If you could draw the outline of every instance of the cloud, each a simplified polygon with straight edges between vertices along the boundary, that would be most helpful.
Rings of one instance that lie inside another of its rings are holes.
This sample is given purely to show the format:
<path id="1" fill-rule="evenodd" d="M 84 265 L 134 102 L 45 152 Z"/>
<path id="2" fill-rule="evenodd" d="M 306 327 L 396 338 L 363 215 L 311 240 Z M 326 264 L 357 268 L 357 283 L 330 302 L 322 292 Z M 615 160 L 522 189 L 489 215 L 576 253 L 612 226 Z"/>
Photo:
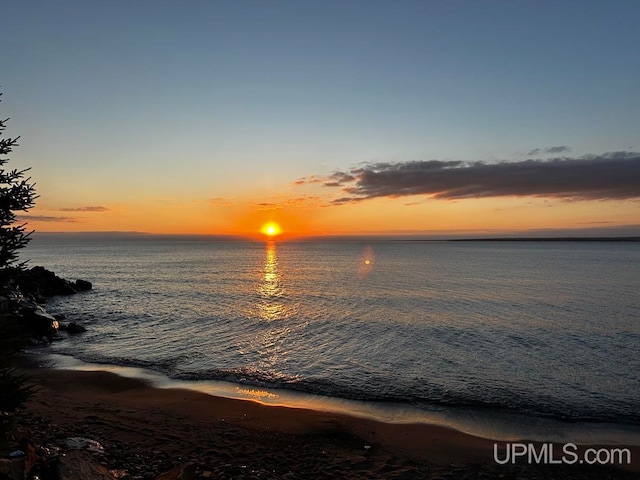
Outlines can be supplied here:
<path id="1" fill-rule="evenodd" d="M 302 178 L 292 183 L 295 185 L 301 185 L 318 183 L 322 183 L 326 186 L 340 186 L 345 183 L 355 180 L 355 177 L 349 173 L 337 171 L 327 176 L 323 176 L 313 175 Z"/>
<path id="2" fill-rule="evenodd" d="M 300 185 L 318 183 L 322 183 L 327 181 L 328 180 L 324 177 L 316 175 L 313 175 L 305 177 L 293 182 L 294 185 Z"/>
<path id="3" fill-rule="evenodd" d="M 567 146 L 553 146 L 555 147 L 536 148 L 527 153 L 527 155 L 532 156 L 543 154 L 551 154 L 568 153 L 571 149 Z"/>
<path id="4" fill-rule="evenodd" d="M 257 203 L 253 204 L 253 208 L 254 207 L 261 211 L 268 211 L 280 209 L 283 207 L 280 205 L 275 203 L 261 202 L 262 203 Z"/>
<path id="5" fill-rule="evenodd" d="M 36 215 L 18 215 L 15 220 L 27 222 L 31 221 L 50 222 L 78 223 L 80 221 L 76 218 L 72 217 L 54 216 Z"/>
<path id="6" fill-rule="evenodd" d="M 292 208 L 309 209 L 311 208 L 323 206 L 324 204 L 323 200 L 319 197 L 315 196 L 305 196 L 301 197 L 291 198 L 285 201 L 285 206 Z"/>
<path id="7" fill-rule="evenodd" d="M 350 197 L 343 197 L 335 199 L 330 203 L 337 205 L 345 204 L 350 203 L 357 203 L 367 199 L 366 198 Z"/>
<path id="8" fill-rule="evenodd" d="M 67 208 L 62 208 L 57 211 L 70 212 L 102 212 L 109 211 L 109 209 L 105 207 L 101 206 L 85 206 L 87 207 Z"/>
<path id="9" fill-rule="evenodd" d="M 393 163 L 382 162 L 363 165 L 345 172 L 336 172 L 325 178 L 325 186 L 340 186 L 347 195 L 332 201 L 333 204 L 351 203 L 373 198 L 424 195 L 444 199 L 453 199 L 516 196 L 531 196 L 578 200 L 620 200 L 640 197 L 640 152 L 612 152 L 599 155 L 589 155 L 577 158 L 559 158 L 496 163 L 430 160 Z"/>
<path id="10" fill-rule="evenodd" d="M 212 199 L 211 198 L 210 202 L 212 205 L 219 206 L 231 206 L 235 204 L 230 200 L 226 199 L 222 197 L 216 197 Z"/>
<path id="11" fill-rule="evenodd" d="M 353 175 L 342 172 L 334 172 L 328 177 L 330 181 L 324 184 L 327 186 L 333 186 L 332 183 L 339 185 L 350 182 L 354 181 L 356 179 Z"/>

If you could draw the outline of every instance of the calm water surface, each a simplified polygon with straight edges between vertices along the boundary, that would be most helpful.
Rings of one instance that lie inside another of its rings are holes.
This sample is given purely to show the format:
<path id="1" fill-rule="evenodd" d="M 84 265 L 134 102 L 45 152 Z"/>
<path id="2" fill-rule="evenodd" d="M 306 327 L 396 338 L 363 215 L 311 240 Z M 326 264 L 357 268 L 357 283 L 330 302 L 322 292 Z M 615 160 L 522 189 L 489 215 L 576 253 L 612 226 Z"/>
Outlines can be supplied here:
<path id="1" fill-rule="evenodd" d="M 50 300 L 48 309 L 85 324 L 88 333 L 54 342 L 49 349 L 87 361 L 150 368 L 174 378 L 225 380 L 253 386 L 279 387 L 335 397 L 403 403 L 424 409 L 458 406 L 572 420 L 593 420 L 640 426 L 640 245 L 627 243 L 445 242 L 404 242 L 248 243 L 201 240 L 109 240 L 40 235 L 26 248 L 24 256 L 68 279 L 84 278 L 93 282 L 94 291 Z"/>

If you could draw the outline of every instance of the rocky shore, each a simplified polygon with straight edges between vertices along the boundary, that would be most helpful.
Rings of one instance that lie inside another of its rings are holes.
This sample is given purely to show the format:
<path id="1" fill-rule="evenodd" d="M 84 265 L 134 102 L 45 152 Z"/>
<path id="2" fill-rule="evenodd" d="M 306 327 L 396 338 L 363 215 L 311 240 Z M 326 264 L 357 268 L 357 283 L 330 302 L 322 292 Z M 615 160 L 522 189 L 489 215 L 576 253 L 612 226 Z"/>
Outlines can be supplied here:
<path id="1" fill-rule="evenodd" d="M 67 324 L 61 322 L 65 319 L 64 314 L 52 315 L 48 313 L 43 305 L 49 297 L 60 295 L 69 295 L 93 289 L 90 281 L 78 279 L 73 282 L 59 277 L 55 273 L 39 266 L 30 269 L 16 272 L 7 293 L 0 297 L 0 311 L 6 316 L 12 316 L 15 322 L 20 322 L 22 327 L 27 331 L 33 341 L 50 341 L 57 334 L 58 330 L 65 330 L 71 334 L 81 333 L 86 331 L 84 327 L 74 322 Z"/>
<path id="2" fill-rule="evenodd" d="M 51 315 L 43 306 L 49 297 L 60 295 L 69 295 L 91 290 L 93 285 L 85 280 L 69 281 L 42 267 L 37 266 L 30 269 L 8 267 L 3 270 L 3 283 L 0 298 L 0 335 L 4 335 L 1 353 L 4 357 L 0 370 L 1 381 L 0 428 L 0 445 L 3 451 L 0 452 L 0 479 L 27 479 L 58 478 L 57 475 L 38 475 L 39 470 L 46 462 L 42 460 L 52 456 L 52 452 L 59 452 L 59 448 L 35 442 L 28 435 L 17 438 L 14 432 L 25 432 L 28 423 L 28 417 L 22 410 L 14 411 L 27 397 L 37 391 L 38 387 L 37 383 L 30 383 L 24 376 L 16 374 L 14 362 L 15 349 L 26 341 L 35 344 L 47 344 L 55 338 L 61 329 L 70 334 L 78 334 L 87 330 L 77 322 L 63 323 L 64 314 Z"/>

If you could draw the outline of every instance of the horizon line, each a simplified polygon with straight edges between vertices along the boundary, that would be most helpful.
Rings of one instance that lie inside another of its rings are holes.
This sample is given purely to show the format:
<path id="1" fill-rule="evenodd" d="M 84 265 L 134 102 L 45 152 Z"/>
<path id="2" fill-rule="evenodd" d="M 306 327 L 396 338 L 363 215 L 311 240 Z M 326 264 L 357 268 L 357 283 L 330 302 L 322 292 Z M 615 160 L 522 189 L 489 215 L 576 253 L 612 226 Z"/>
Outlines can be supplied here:
<path id="1" fill-rule="evenodd" d="M 32 236 L 70 236 L 138 238 L 211 239 L 223 241 L 295 241 L 367 239 L 394 240 L 515 240 L 592 239 L 635 239 L 640 238 L 640 224 L 615 226 L 556 229 L 535 229 L 512 231 L 453 231 L 435 232 L 413 231 L 392 231 L 373 233 L 369 232 L 353 233 L 320 233 L 304 234 L 297 232 L 287 232 L 274 238 L 254 233 L 221 234 L 213 233 L 160 233 L 137 231 L 33 231 Z"/>

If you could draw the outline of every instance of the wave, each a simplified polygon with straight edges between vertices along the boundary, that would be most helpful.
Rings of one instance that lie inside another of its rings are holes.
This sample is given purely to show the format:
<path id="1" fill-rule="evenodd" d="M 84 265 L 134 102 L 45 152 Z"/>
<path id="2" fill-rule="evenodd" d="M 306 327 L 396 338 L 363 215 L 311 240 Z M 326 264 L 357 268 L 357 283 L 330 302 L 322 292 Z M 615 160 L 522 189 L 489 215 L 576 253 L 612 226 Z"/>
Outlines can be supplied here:
<path id="1" fill-rule="evenodd" d="M 487 390 L 470 394 L 452 390 L 438 385 L 423 384 L 419 395 L 407 385 L 387 384 L 360 386 L 346 383 L 323 377 L 309 378 L 272 373 L 246 367 L 233 369 L 212 369 L 201 371 L 180 371 L 179 364 L 184 358 L 178 357 L 156 361 L 136 359 L 131 360 L 98 355 L 76 354 L 72 357 L 87 363 L 140 368 L 158 372 L 173 380 L 202 382 L 211 381 L 223 381 L 243 386 L 292 391 L 338 399 L 406 405 L 426 411 L 445 409 L 462 409 L 498 415 L 507 414 L 517 414 L 566 422 L 597 423 L 612 423 L 631 426 L 640 426 L 640 402 L 619 402 L 604 409 L 597 403 L 577 405 L 548 396 L 533 396 L 505 389 Z"/>

